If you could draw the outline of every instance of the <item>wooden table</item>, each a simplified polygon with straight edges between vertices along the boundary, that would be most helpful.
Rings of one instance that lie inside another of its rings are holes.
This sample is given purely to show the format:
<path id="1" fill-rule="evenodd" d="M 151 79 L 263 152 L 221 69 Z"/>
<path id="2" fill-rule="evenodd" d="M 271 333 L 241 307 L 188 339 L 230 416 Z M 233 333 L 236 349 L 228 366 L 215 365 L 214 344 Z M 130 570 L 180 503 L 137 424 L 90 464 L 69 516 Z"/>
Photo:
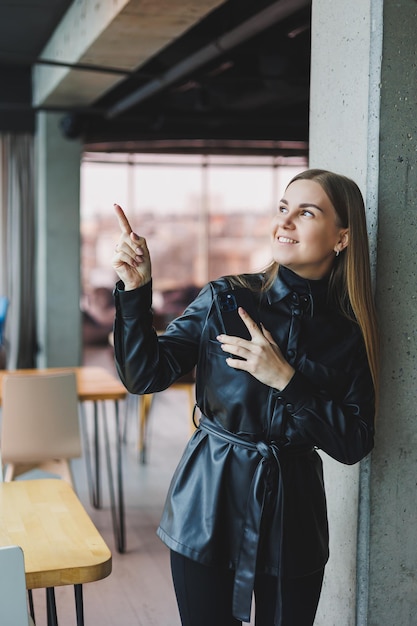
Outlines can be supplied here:
<path id="1" fill-rule="evenodd" d="M 77 390 L 83 419 L 81 421 L 85 443 L 86 462 L 91 501 L 94 507 L 100 508 L 101 504 L 100 450 L 99 441 L 102 424 L 103 427 L 113 526 L 117 548 L 119 552 L 125 552 L 125 523 L 123 489 L 121 444 L 122 440 L 120 429 L 119 401 L 126 398 L 127 391 L 123 384 L 102 367 L 81 366 L 72 368 L 21 369 L 17 370 L 0 370 L 0 406 L 2 399 L 2 378 L 6 375 L 38 375 L 44 373 L 55 373 L 69 371 L 75 371 L 77 380 Z M 113 401 L 115 406 L 116 448 L 116 469 L 117 495 L 114 483 L 108 422 L 105 407 L 105 401 Z M 94 402 L 94 432 L 93 453 L 91 455 L 86 424 L 84 405 L 88 401 Z M 103 419 L 99 420 L 99 407 L 101 410 Z"/>
<path id="2" fill-rule="evenodd" d="M 113 376 L 104 368 L 100 367 L 81 366 L 79 367 L 33 369 L 4 370 L 0 370 L 0 406 L 2 402 L 2 380 L 4 376 L 13 375 L 39 375 L 72 371 L 76 373 L 77 385 L 77 391 L 80 401 L 93 401 L 120 400 L 126 397 L 127 391 L 121 382 Z"/>
<path id="3" fill-rule="evenodd" d="M 0 545 L 19 545 L 24 551 L 27 589 L 47 588 L 48 626 L 57 624 L 54 590 L 57 586 L 74 585 L 77 617 L 77 625 L 84 624 L 83 610 L 82 587 L 84 583 L 100 580 L 108 576 L 112 569 L 112 557 L 110 551 L 71 487 L 66 481 L 55 479 L 41 479 L 37 480 L 20 480 L 0 484 Z"/>

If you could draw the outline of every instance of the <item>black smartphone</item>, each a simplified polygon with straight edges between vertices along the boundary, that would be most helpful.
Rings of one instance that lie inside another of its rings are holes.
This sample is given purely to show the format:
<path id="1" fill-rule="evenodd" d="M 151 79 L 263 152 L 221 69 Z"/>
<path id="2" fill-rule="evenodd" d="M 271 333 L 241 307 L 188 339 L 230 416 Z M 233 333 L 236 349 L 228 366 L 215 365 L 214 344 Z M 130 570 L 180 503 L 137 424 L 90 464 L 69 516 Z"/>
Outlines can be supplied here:
<path id="1" fill-rule="evenodd" d="M 235 336 L 250 340 L 251 338 L 249 331 L 238 313 L 238 308 L 242 307 L 255 322 L 260 326 L 259 312 L 256 305 L 254 294 L 250 289 L 242 287 L 228 290 L 218 293 L 216 299 L 217 306 L 223 329 L 223 333 L 231 336 Z"/>

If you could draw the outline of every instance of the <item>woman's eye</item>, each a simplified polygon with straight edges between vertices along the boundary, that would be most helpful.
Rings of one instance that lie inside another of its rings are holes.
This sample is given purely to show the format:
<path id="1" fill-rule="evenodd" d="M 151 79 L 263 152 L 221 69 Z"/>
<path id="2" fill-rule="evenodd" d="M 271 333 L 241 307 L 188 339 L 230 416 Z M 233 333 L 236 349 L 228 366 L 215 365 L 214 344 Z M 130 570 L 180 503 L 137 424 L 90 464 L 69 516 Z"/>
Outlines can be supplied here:
<path id="1" fill-rule="evenodd" d="M 286 213 L 288 212 L 288 208 L 284 206 L 279 206 L 278 211 L 280 213 Z"/>
<path id="2" fill-rule="evenodd" d="M 304 209 L 301 214 L 304 216 L 309 217 L 314 217 L 314 213 L 308 210 Z"/>

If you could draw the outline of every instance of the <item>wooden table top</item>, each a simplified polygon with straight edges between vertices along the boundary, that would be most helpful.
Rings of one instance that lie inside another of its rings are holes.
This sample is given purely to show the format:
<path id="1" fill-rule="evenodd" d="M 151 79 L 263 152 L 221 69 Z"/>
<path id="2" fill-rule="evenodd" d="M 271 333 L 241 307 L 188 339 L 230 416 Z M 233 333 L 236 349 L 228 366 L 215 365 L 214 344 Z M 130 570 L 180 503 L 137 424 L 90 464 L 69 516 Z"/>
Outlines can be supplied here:
<path id="1" fill-rule="evenodd" d="M 101 367 L 81 366 L 80 367 L 33 369 L 5 370 L 0 370 L 0 406 L 2 401 L 2 380 L 5 375 L 36 375 L 48 373 L 56 373 L 68 371 L 75 371 L 77 380 L 77 390 L 80 401 L 93 401 L 120 400 L 125 398 L 127 394 L 127 390 L 122 383 L 105 369 Z"/>
<path id="2" fill-rule="evenodd" d="M 26 583 L 28 589 L 41 588 L 81 584 L 102 579 L 111 574 L 112 564 L 111 553 L 72 488 L 66 481 L 57 479 L 39 479 L 14 481 L 0 484 L 0 545 L 19 545 L 23 550 L 25 559 Z"/>

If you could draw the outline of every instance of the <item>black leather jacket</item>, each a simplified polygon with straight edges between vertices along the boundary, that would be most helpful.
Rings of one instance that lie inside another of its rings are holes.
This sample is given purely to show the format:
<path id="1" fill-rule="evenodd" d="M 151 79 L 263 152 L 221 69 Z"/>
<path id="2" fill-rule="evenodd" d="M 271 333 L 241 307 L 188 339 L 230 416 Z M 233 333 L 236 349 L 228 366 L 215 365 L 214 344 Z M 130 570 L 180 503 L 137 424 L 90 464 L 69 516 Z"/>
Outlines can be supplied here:
<path id="1" fill-rule="evenodd" d="M 220 279 L 207 285 L 179 318 L 170 324 L 163 336 L 157 336 L 152 327 L 151 284 L 123 293 L 121 284 L 116 290 L 115 355 L 119 375 L 129 391 L 138 395 L 162 390 L 196 366 L 196 402 L 204 418 L 188 444 L 172 480 L 157 535 L 172 549 L 201 563 L 222 565 L 236 569 L 234 616 L 247 621 L 255 570 L 294 578 L 322 569 L 328 558 L 328 527 L 321 461 L 317 448 L 343 463 L 354 464 L 370 452 L 373 446 L 374 392 L 363 340 L 358 326 L 341 315 L 328 303 L 327 280 L 307 281 L 282 266 L 272 288 L 266 292 L 259 291 L 263 275 L 252 275 L 251 280 L 256 291 L 261 320 L 297 372 L 284 390 L 278 391 L 259 382 L 248 373 L 232 369 L 225 362 L 226 356 L 216 338 L 222 329 L 214 302 L 217 293 L 229 287 L 227 279 Z"/>

